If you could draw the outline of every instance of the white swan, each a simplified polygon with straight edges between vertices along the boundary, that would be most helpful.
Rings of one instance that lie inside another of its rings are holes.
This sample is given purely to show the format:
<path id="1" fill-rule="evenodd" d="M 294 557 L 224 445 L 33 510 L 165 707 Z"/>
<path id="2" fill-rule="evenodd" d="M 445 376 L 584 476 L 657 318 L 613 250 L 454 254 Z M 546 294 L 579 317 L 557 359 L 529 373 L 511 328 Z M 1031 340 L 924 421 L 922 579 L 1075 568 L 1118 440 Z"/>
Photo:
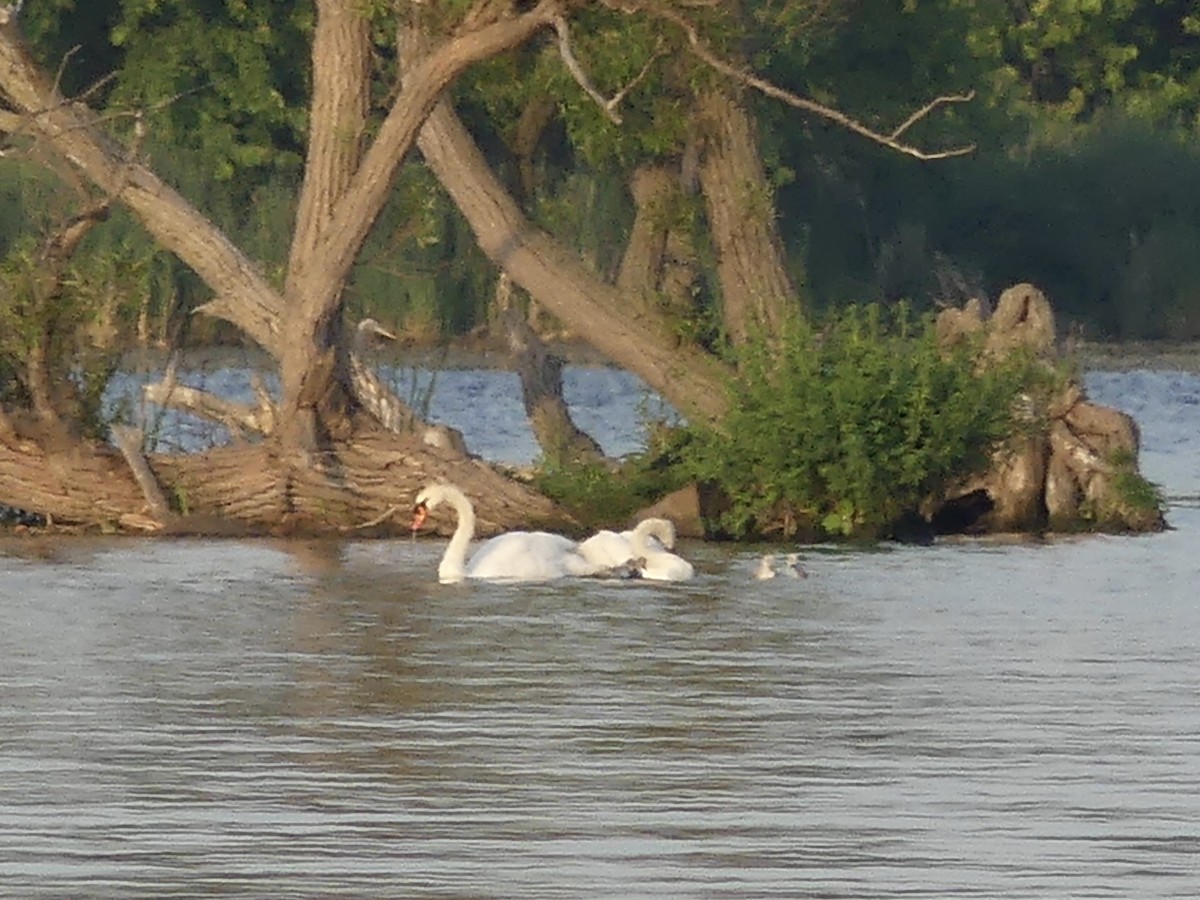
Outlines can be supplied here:
<path id="1" fill-rule="evenodd" d="M 424 523 L 430 510 L 444 502 L 449 502 L 457 512 L 457 525 L 438 567 L 439 582 L 456 583 L 468 578 L 540 581 L 570 576 L 590 576 L 610 573 L 609 567 L 592 563 L 578 553 L 575 542 L 564 536 L 545 532 L 508 532 L 484 542 L 467 562 L 467 555 L 475 530 L 475 512 L 469 499 L 457 486 L 447 483 L 435 483 L 424 488 L 416 497 L 412 525 L 414 532 Z"/>
<path id="2" fill-rule="evenodd" d="M 609 567 L 619 567 L 631 563 L 643 579 L 671 581 L 687 580 L 693 577 L 694 569 L 691 563 L 671 552 L 675 545 L 675 525 L 665 518 L 649 518 L 639 522 L 634 529 L 618 533 L 608 530 L 600 531 L 580 544 L 577 551 L 592 563 Z"/>

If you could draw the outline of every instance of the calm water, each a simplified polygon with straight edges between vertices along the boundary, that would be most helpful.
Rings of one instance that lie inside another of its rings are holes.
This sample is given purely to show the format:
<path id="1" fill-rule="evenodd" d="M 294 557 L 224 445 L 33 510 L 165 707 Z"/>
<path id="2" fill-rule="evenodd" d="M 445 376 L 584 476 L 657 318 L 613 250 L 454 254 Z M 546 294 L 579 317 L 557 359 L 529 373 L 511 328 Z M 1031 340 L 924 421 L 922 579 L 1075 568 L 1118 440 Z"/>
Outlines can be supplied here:
<path id="1" fill-rule="evenodd" d="M 330 545 L 210 541 L 9 543 L 0 547 L 0 896 L 109 898 L 226 895 L 273 897 L 1195 897 L 1200 880 L 1200 564 L 1200 377 L 1175 373 L 1092 374 L 1092 395 L 1135 413 L 1144 430 L 1144 468 L 1171 496 L 1171 532 L 1153 537 L 1076 539 L 1036 544 L 962 543 L 858 551 L 813 547 L 805 553 L 809 579 L 751 580 L 760 548 L 686 545 L 701 574 L 688 585 L 578 582 L 528 587 L 437 585 L 438 541 Z M 574 388 L 598 409 L 637 409 L 637 386 L 576 370 Z M 499 423 L 448 417 L 483 449 Z M 631 417 L 602 435 L 611 450 L 637 429 Z M 520 459 L 519 443 L 501 436 L 494 455 Z"/>

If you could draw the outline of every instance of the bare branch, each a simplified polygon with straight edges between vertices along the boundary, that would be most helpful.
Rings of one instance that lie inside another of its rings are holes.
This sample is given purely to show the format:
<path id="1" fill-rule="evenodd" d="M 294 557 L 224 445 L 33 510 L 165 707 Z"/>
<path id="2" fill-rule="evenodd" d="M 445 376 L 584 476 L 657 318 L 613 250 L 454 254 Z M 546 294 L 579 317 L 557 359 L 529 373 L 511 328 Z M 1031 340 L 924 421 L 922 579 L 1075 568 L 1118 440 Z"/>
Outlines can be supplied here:
<path id="1" fill-rule="evenodd" d="M 888 136 L 891 140 L 896 140 L 915 123 L 926 117 L 939 106 L 944 104 L 968 102 L 974 99 L 976 91 L 970 90 L 964 94 L 948 95 L 943 95 L 935 98 L 911 115 Z"/>
<path id="2" fill-rule="evenodd" d="M 607 0 L 612 7 L 623 11 L 640 10 L 669 21 L 682 30 L 687 38 L 690 51 L 702 61 L 715 70 L 770 97 L 823 118 L 876 143 L 923 161 L 935 160 L 966 155 L 974 152 L 976 145 L 970 144 L 939 151 L 925 151 L 898 138 L 914 124 L 942 105 L 967 102 L 974 98 L 974 90 L 964 94 L 940 96 L 920 109 L 889 134 L 879 132 L 838 110 L 786 90 L 719 57 L 706 46 L 694 25 L 676 11 L 662 4 L 635 3 L 631 6 L 619 0 Z"/>
<path id="3" fill-rule="evenodd" d="M 650 71 L 653 65 L 658 59 L 664 55 L 662 49 L 657 49 L 647 61 L 640 72 L 629 82 L 622 88 L 615 93 L 609 102 L 614 105 L 618 105 L 633 88 L 643 80 Z"/>
<path id="4" fill-rule="evenodd" d="M 83 91 L 80 95 L 69 100 L 63 100 L 63 104 L 74 102 L 85 102 L 92 96 L 100 91 L 103 86 L 116 78 L 116 72 L 112 72 L 99 78 Z M 59 66 L 56 72 L 53 84 L 53 93 L 56 97 L 61 95 L 61 83 L 70 59 L 81 49 L 81 45 L 76 45 L 64 53 L 59 62 Z"/>
<path id="5" fill-rule="evenodd" d="M 623 120 L 616 109 L 632 89 L 646 77 L 655 61 L 663 54 L 659 51 L 655 52 L 637 75 L 607 100 L 591 83 L 574 53 L 571 46 L 569 29 L 566 21 L 561 15 L 553 19 L 553 25 L 558 36 L 558 48 L 565 65 L 575 80 L 589 97 L 595 101 L 614 124 L 621 125 Z"/>
<path id="6" fill-rule="evenodd" d="M 146 500 L 151 511 L 158 521 L 158 527 L 172 516 L 170 507 L 149 465 L 142 448 L 144 433 L 139 429 L 130 426 L 114 425 L 111 429 L 114 441 L 121 452 Z"/>
<path id="7" fill-rule="evenodd" d="M 257 408 L 233 402 L 206 391 L 179 384 L 177 380 L 178 356 L 172 358 L 161 381 L 156 384 L 148 384 L 143 387 L 143 396 L 147 401 L 163 407 L 179 409 L 222 424 L 232 432 L 241 436 L 270 434 L 275 426 L 275 410 L 264 390 L 258 393 L 259 404 Z"/>
<path id="8" fill-rule="evenodd" d="M 586 94 L 596 102 L 614 124 L 620 125 L 622 121 L 621 117 L 615 110 L 612 103 L 608 100 L 593 87 L 574 54 L 570 43 L 569 30 L 565 19 L 561 16 L 556 16 L 553 20 L 553 24 L 558 37 L 558 46 L 559 52 L 568 70 Z"/>
<path id="9" fill-rule="evenodd" d="M 391 518 L 397 512 L 402 508 L 398 505 L 392 505 L 381 514 L 369 520 L 354 526 L 343 526 L 342 531 L 346 531 L 359 530 L 373 527 L 381 524 Z"/>

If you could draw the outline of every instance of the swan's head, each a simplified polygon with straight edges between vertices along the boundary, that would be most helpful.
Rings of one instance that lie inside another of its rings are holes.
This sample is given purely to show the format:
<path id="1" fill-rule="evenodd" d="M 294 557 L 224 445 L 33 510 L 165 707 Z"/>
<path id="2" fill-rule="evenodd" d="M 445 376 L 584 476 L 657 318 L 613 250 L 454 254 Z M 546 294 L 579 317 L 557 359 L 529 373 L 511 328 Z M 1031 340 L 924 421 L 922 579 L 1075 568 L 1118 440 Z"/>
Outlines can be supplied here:
<path id="1" fill-rule="evenodd" d="M 373 318 L 365 318 L 356 325 L 356 335 L 361 341 L 373 337 L 377 337 L 393 341 L 397 339 L 394 333 L 384 328 L 378 321 Z"/>
<path id="2" fill-rule="evenodd" d="M 422 527 L 428 517 L 430 510 L 446 499 L 446 493 L 443 486 L 439 484 L 431 484 L 420 491 L 415 500 L 413 509 L 412 530 L 415 531 Z"/>

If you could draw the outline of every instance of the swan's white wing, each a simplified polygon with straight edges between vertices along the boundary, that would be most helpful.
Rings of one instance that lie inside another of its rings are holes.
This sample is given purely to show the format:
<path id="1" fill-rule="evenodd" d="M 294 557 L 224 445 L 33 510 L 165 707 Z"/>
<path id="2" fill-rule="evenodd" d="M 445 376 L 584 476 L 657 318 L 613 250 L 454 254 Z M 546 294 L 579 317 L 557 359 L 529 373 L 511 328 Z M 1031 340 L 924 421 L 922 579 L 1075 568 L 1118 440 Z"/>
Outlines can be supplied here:
<path id="1" fill-rule="evenodd" d="M 616 567 L 627 563 L 634 555 L 631 539 L 627 535 L 603 529 L 579 544 L 577 550 L 581 556 L 594 565 L 604 567 Z"/>
<path id="2" fill-rule="evenodd" d="M 694 568 L 690 562 L 675 554 L 664 551 L 648 553 L 644 565 L 640 568 L 642 578 L 649 580 L 674 581 L 690 580 L 694 575 Z"/>
<path id="3" fill-rule="evenodd" d="M 491 539 L 481 545 L 472 557 L 467 567 L 468 578 L 491 579 L 544 580 L 558 578 L 568 574 L 567 557 L 574 554 L 575 543 L 565 536 L 542 532 L 510 532 Z"/>

